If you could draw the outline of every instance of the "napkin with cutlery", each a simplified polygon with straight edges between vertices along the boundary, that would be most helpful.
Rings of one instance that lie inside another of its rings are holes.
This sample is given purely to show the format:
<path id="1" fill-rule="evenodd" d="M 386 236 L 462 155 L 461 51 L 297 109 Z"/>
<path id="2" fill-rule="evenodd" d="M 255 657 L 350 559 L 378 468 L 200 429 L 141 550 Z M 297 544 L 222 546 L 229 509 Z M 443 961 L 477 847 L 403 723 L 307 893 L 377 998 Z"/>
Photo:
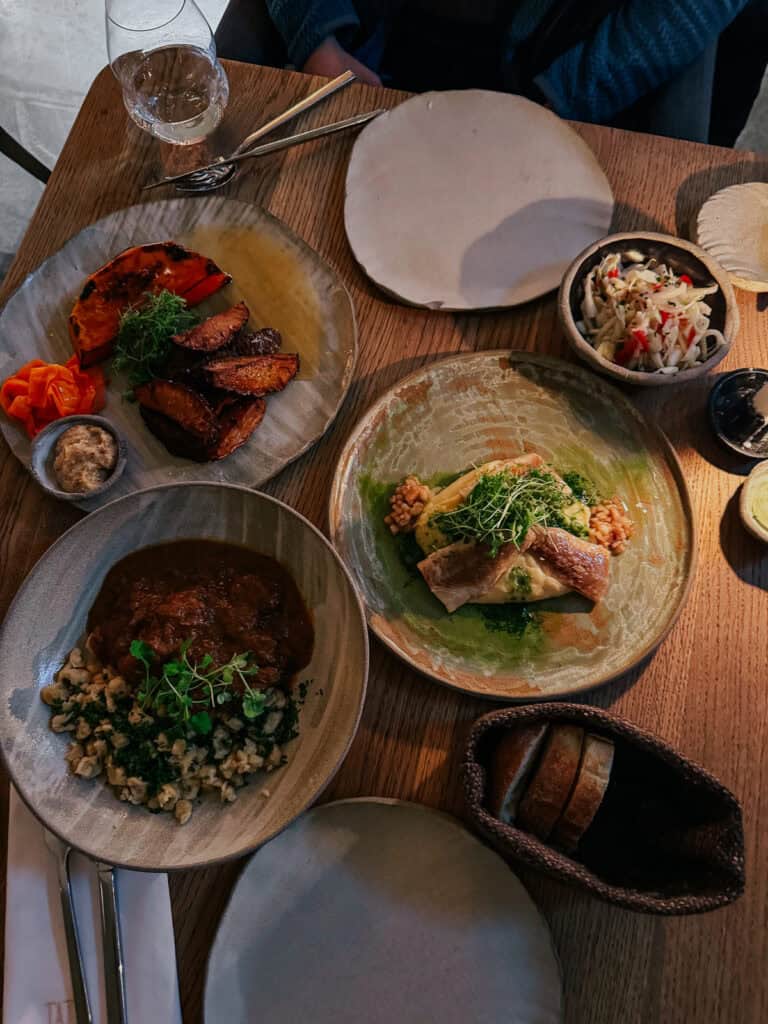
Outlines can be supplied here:
<path id="1" fill-rule="evenodd" d="M 8 830 L 3 1021 L 7 1024 L 76 1024 L 55 861 L 45 843 L 42 827 L 11 787 Z M 126 1008 L 129 1024 L 181 1024 L 174 938 L 167 875 L 120 870 L 116 874 L 125 974 Z M 77 853 L 69 857 L 73 896 L 94 1024 L 105 1024 L 106 1018 L 96 865 Z"/>

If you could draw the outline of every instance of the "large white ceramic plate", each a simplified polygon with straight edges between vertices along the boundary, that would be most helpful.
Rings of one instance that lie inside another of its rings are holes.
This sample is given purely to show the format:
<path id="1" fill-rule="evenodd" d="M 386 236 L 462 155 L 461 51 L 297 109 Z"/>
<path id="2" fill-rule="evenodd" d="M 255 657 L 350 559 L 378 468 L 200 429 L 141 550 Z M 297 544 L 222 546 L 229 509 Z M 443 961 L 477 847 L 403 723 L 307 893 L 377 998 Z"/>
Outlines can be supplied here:
<path id="1" fill-rule="evenodd" d="M 478 90 L 426 93 L 410 99 L 371 122 L 354 143 L 346 181 L 345 225 L 353 252 L 367 274 L 386 291 L 410 304 L 448 310 L 515 306 L 556 288 L 568 264 L 585 248 L 608 232 L 614 208 L 610 185 L 595 156 L 578 134 L 556 115 L 522 97 Z"/>
<path id="2" fill-rule="evenodd" d="M 755 292 L 768 292 L 768 182 L 750 182 L 726 187 L 713 195 L 703 204 L 697 216 L 696 233 L 698 244 L 713 256 L 729 274 L 734 285 L 742 289 Z"/>
<path id="3" fill-rule="evenodd" d="M 205 999 L 205 1024 L 300 1024 L 556 1024 L 561 1018 L 561 986 L 558 965 L 548 930 L 527 892 L 503 860 L 445 814 L 414 804 L 382 800 L 348 800 L 314 809 L 254 856 L 241 874 L 220 927 L 209 962 Z"/>
<path id="4" fill-rule="evenodd" d="M 355 734 L 364 699 L 368 664 L 368 642 L 363 610 L 351 579 L 325 537 L 306 520 L 283 503 L 247 488 L 218 484 L 196 483 L 165 486 L 135 493 L 101 508 L 75 525 L 52 545 L 25 580 L 0 629 L 0 742 L 5 763 L 19 794 L 50 830 L 91 857 L 131 868 L 159 871 L 200 866 L 249 852 L 276 834 L 315 800 L 338 768 Z M 180 828 L 170 814 L 157 815 L 118 801 L 105 784 L 72 777 L 64 760 L 69 738 L 49 730 L 49 712 L 39 694 L 84 634 L 88 612 L 110 567 L 127 554 L 144 546 L 181 539 L 207 538 L 241 544 L 278 559 L 291 572 L 313 617 L 316 636 L 312 659 L 301 679 L 312 680 L 300 718 L 300 736 L 288 746 L 289 763 L 268 777 L 268 786 L 257 780 L 239 792 L 237 802 L 224 807 L 215 800 L 203 800 L 188 823 Z"/>
<path id="5" fill-rule="evenodd" d="M 112 421 L 128 443 L 128 462 L 122 478 L 104 495 L 79 504 L 89 510 L 130 491 L 164 483 L 204 479 L 253 486 L 261 485 L 318 440 L 333 421 L 351 381 L 356 358 L 356 327 L 351 299 L 336 273 L 284 224 L 256 205 L 220 197 L 158 201 L 116 211 L 76 235 L 26 279 L 0 313 L 0 381 L 31 358 L 64 362 L 72 353 L 66 321 L 86 277 L 128 246 L 172 239 L 208 256 L 233 277 L 232 283 L 197 309 L 207 316 L 243 299 L 248 303 L 253 327 L 274 326 L 283 333 L 283 350 L 300 352 L 301 372 L 283 393 L 269 397 L 265 419 L 246 445 L 224 461 L 204 465 L 172 456 L 145 426 L 136 406 L 121 398 L 126 383 L 116 376 L 110 384 L 104 415 Z M 20 425 L 0 414 L 0 428 L 15 455 L 29 468 L 30 443 Z"/>

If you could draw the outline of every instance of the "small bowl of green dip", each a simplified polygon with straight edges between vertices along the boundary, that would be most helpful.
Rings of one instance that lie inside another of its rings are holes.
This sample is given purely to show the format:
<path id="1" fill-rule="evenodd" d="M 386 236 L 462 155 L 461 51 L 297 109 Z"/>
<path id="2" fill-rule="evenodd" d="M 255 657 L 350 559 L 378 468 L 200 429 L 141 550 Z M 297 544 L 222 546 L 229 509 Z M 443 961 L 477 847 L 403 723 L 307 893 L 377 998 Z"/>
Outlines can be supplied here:
<path id="1" fill-rule="evenodd" d="M 748 477 L 742 487 L 740 499 L 740 512 L 744 524 L 751 534 L 764 542 L 768 544 L 768 459 L 757 464 Z"/>

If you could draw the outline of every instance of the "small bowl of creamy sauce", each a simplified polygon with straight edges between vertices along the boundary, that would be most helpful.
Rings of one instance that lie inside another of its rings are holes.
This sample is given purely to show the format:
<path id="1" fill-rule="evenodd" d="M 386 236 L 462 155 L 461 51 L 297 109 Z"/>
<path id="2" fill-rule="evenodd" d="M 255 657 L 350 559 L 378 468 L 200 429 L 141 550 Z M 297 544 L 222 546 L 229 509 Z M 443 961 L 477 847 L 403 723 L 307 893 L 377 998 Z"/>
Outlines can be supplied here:
<path id="1" fill-rule="evenodd" d="M 55 496 L 70 501 L 85 500 L 102 494 L 116 482 L 125 467 L 125 446 L 110 422 L 101 416 L 74 415 L 55 421 L 38 434 L 33 443 L 32 458 L 32 473 L 43 488 Z"/>
<path id="2" fill-rule="evenodd" d="M 743 485 L 740 497 L 740 513 L 745 526 L 752 535 L 768 544 L 768 459 L 758 464 L 752 471 Z"/>

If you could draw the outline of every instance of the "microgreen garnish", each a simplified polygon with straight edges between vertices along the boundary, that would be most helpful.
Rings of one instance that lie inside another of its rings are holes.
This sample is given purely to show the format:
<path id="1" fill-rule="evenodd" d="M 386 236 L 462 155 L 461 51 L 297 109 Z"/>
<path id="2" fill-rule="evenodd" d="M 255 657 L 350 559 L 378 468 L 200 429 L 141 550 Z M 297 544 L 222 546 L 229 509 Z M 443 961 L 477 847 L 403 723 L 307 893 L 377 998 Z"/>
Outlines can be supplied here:
<path id="1" fill-rule="evenodd" d="M 165 290 L 156 294 L 146 293 L 140 305 L 130 307 L 122 313 L 114 351 L 112 367 L 115 372 L 125 372 L 131 389 L 154 379 L 170 355 L 173 347 L 172 336 L 196 325 L 199 321 L 198 316 L 188 308 L 185 299 Z"/>
<path id="2" fill-rule="evenodd" d="M 530 528 L 537 525 L 548 527 L 558 526 L 578 535 L 587 533 L 582 525 L 564 514 L 564 510 L 573 503 L 573 498 L 563 490 L 559 480 L 551 473 L 537 469 L 521 475 L 506 470 L 483 474 L 462 504 L 450 511 L 438 513 L 430 521 L 451 540 L 472 542 L 487 545 L 490 557 L 495 557 L 503 545 L 510 543 L 520 548 Z"/>
<path id="3" fill-rule="evenodd" d="M 159 669 L 155 669 L 155 652 L 150 645 L 140 640 L 133 640 L 130 646 L 130 654 L 143 665 L 144 677 L 137 695 L 138 702 L 144 710 L 162 708 L 167 717 L 188 726 L 201 735 L 209 734 L 214 726 L 210 711 L 237 698 L 232 688 L 236 681 L 242 689 L 241 708 L 245 719 L 254 720 L 264 713 L 266 696 L 260 689 L 252 687 L 248 681 L 259 671 L 249 652 L 236 655 L 223 665 L 214 666 L 212 657 L 207 653 L 198 661 L 191 660 L 188 653 L 191 641 L 187 640 L 180 647 L 178 657 L 163 664 Z"/>

